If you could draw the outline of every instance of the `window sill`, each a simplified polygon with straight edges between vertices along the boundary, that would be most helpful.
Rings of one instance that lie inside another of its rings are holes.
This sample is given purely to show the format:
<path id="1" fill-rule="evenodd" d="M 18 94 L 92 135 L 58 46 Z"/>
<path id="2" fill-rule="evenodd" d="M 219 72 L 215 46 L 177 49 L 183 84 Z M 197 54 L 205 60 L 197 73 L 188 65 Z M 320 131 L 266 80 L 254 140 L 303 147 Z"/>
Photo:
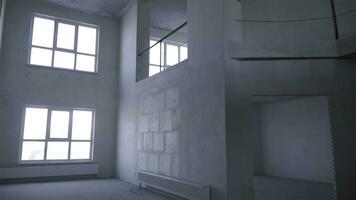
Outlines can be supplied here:
<path id="1" fill-rule="evenodd" d="M 168 73 L 175 70 L 178 70 L 187 66 L 189 61 L 189 59 L 185 59 L 187 60 L 184 60 L 180 62 L 175 65 L 168 67 L 164 70 L 151 76 L 148 76 L 146 77 L 136 81 L 136 83 L 144 82 L 146 80 L 154 79 L 158 77 L 162 76 L 162 74 Z"/>
<path id="2" fill-rule="evenodd" d="M 46 166 L 61 165 L 65 165 L 82 164 L 95 164 L 94 161 L 86 160 L 79 160 L 77 161 L 19 161 L 18 164 L 20 166 Z"/>
<path id="3" fill-rule="evenodd" d="M 61 68 L 52 67 L 39 65 L 27 64 L 28 67 L 38 69 L 43 69 L 51 71 L 57 71 L 68 72 L 84 74 L 91 75 L 97 75 L 100 73 L 98 72 L 92 72 L 76 70 Z"/>
<path id="4" fill-rule="evenodd" d="M 79 163 L 65 163 L 67 164 L 59 163 L 51 165 L 44 165 L 43 163 L 40 165 L 36 165 L 32 166 L 28 165 L 20 165 L 12 167 L 4 168 L 0 168 L 0 179 L 21 179 L 36 178 L 53 177 L 70 176 L 93 175 L 97 175 L 99 171 L 99 165 L 94 163 L 89 164 Z"/>

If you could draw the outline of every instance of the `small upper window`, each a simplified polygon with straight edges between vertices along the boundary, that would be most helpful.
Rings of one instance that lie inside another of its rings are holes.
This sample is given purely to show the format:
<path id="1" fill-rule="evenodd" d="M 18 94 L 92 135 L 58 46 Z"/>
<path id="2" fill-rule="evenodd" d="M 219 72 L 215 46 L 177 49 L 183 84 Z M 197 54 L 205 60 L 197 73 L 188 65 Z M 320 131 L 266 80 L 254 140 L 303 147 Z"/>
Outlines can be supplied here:
<path id="1" fill-rule="evenodd" d="M 40 15 L 34 15 L 32 22 L 32 32 L 29 56 L 29 64 L 55 68 L 91 72 L 97 72 L 97 64 L 98 34 L 99 28 L 96 26 L 49 17 L 45 17 Z"/>

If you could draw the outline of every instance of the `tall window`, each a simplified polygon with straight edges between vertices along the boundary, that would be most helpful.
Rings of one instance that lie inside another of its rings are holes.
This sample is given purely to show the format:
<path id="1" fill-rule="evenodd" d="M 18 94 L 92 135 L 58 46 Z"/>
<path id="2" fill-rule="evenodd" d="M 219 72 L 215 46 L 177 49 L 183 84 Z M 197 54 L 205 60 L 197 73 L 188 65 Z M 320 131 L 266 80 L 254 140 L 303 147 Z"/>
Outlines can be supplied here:
<path id="1" fill-rule="evenodd" d="M 32 32 L 30 40 L 29 60 L 29 64 L 33 65 L 80 71 L 91 72 L 97 72 L 97 64 L 98 34 L 99 28 L 96 26 L 50 17 L 39 15 L 34 15 L 32 22 Z"/>
<path id="2" fill-rule="evenodd" d="M 24 112 L 23 133 L 20 160 L 21 162 L 66 161 L 88 161 L 92 160 L 94 116 L 94 111 L 90 109 L 61 109 L 45 107 L 26 107 Z"/>
<path id="3" fill-rule="evenodd" d="M 158 44 L 150 50 L 150 56 L 149 60 L 150 64 L 149 69 L 149 76 L 152 76 L 166 69 L 171 66 L 173 66 L 187 59 L 188 57 L 188 50 L 187 45 L 183 44 L 179 44 L 167 42 L 163 42 L 160 44 Z M 150 46 L 153 46 L 157 41 L 158 40 L 150 40 Z"/>

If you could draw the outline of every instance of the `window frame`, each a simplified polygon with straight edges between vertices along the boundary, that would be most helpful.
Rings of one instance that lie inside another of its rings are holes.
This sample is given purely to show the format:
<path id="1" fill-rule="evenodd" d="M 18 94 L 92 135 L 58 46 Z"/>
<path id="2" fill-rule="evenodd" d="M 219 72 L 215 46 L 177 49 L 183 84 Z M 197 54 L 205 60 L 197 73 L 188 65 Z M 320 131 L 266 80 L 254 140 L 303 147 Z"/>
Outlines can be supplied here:
<path id="1" fill-rule="evenodd" d="M 28 104 L 24 106 L 22 113 L 21 137 L 20 139 L 18 159 L 18 164 L 60 164 L 83 163 L 93 163 L 94 159 L 94 151 L 95 129 L 95 119 L 96 113 L 95 109 L 89 108 L 67 107 L 56 106 L 52 106 L 30 105 Z M 26 109 L 28 108 L 48 109 L 47 110 L 46 135 L 45 139 L 24 139 L 24 133 L 26 114 Z M 72 137 L 73 111 L 91 111 L 92 113 L 91 136 L 91 140 L 73 140 Z M 69 112 L 68 137 L 69 138 L 50 138 L 50 134 L 51 120 L 52 111 L 62 111 Z M 22 160 L 23 143 L 27 141 L 32 142 L 45 142 L 44 155 L 44 160 Z M 68 152 L 67 159 L 48 160 L 47 158 L 48 142 L 68 142 Z M 76 159 L 70 160 L 71 149 L 71 142 L 90 142 L 90 154 L 89 159 Z"/>
<path id="2" fill-rule="evenodd" d="M 156 45 L 159 45 L 160 51 L 160 56 L 159 61 L 160 59 L 160 63 L 159 65 L 155 64 L 152 64 L 150 61 L 151 61 L 149 57 L 149 68 L 152 66 L 152 67 L 156 67 L 159 68 L 159 72 L 157 73 L 156 74 L 157 74 L 165 70 L 164 66 L 165 64 L 165 55 L 166 57 L 165 51 L 165 47 L 164 42 L 162 42 Z M 154 38 L 150 38 L 150 43 L 151 41 L 155 43 L 159 41 L 159 39 Z M 162 54 L 162 48 L 164 53 L 165 54 Z M 149 75 L 149 77 L 152 76 L 156 75 L 154 74 L 155 75 Z M 162 62 L 163 60 L 163 64 Z M 162 57 L 163 56 L 163 59 Z"/>
<path id="3" fill-rule="evenodd" d="M 166 69 L 170 67 L 174 66 L 186 60 L 181 60 L 181 47 L 185 47 L 188 48 L 187 45 L 188 44 L 179 43 L 177 42 L 167 41 L 165 42 L 164 43 L 164 50 L 165 48 L 164 55 L 164 63 L 163 68 Z M 167 65 L 167 45 L 175 46 L 178 47 L 178 62 L 174 65 Z"/>
<path id="4" fill-rule="evenodd" d="M 186 47 L 189 52 L 188 45 L 180 42 L 173 41 L 167 40 L 168 41 L 163 41 L 159 44 L 156 45 L 160 45 L 160 65 L 150 63 L 150 59 L 149 62 L 149 67 L 151 67 L 151 66 L 160 68 L 160 72 L 156 73 L 158 74 L 163 71 L 167 70 L 167 69 L 187 60 L 188 58 L 184 60 L 181 60 L 181 47 Z M 170 45 L 178 47 L 178 62 L 174 65 L 167 65 L 167 45 Z M 154 37 L 150 37 L 150 42 L 152 41 L 156 42 L 160 40 Z M 162 51 L 163 49 L 163 53 L 162 55 Z M 163 59 L 162 57 L 163 55 Z"/>
<path id="5" fill-rule="evenodd" d="M 97 25 L 71 20 L 65 19 L 64 18 L 51 16 L 37 13 L 33 13 L 31 17 L 30 29 L 28 49 L 27 64 L 28 66 L 37 67 L 43 68 L 51 70 L 58 70 L 75 72 L 84 73 L 97 74 L 99 73 L 99 69 L 98 65 L 99 61 L 99 57 L 100 27 Z M 54 26 L 53 47 L 51 48 L 34 45 L 32 45 L 33 34 L 34 28 L 34 23 L 35 17 L 46 19 L 54 21 Z M 77 51 L 79 26 L 87 27 L 96 29 L 97 34 L 96 35 L 96 43 L 95 54 L 82 53 Z M 75 26 L 74 46 L 73 50 L 62 48 L 57 47 L 58 27 L 58 23 L 62 23 Z M 52 50 L 51 66 L 31 64 L 32 47 L 37 48 L 48 50 Z M 68 53 L 74 53 L 74 69 L 68 69 L 64 68 L 54 67 L 54 57 L 55 51 L 58 51 Z M 94 72 L 85 71 L 81 70 L 77 70 L 77 55 L 91 56 L 95 57 L 95 63 Z"/>

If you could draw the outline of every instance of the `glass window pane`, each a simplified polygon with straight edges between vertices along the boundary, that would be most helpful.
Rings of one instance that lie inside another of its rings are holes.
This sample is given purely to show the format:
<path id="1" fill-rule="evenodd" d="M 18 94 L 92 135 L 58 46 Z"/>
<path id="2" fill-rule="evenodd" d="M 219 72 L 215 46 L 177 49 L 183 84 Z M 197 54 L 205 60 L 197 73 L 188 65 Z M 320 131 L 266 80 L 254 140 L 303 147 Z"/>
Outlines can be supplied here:
<path id="1" fill-rule="evenodd" d="M 67 111 L 52 111 L 51 114 L 50 136 L 52 138 L 68 138 L 69 120 L 70 113 Z"/>
<path id="2" fill-rule="evenodd" d="M 92 127 L 92 112 L 90 111 L 84 111 L 74 110 L 73 112 L 72 131 L 72 139 L 77 140 L 89 140 L 91 139 Z"/>
<path id="3" fill-rule="evenodd" d="M 68 159 L 68 153 L 69 143 L 67 142 L 48 142 L 47 153 L 47 160 L 64 160 Z"/>
<path id="4" fill-rule="evenodd" d="M 188 59 L 188 48 L 183 46 L 181 46 L 180 49 L 180 62 L 185 60 Z"/>
<path id="5" fill-rule="evenodd" d="M 71 152 L 70 159 L 86 159 L 86 160 L 90 159 L 90 142 L 72 142 L 71 145 Z"/>
<path id="6" fill-rule="evenodd" d="M 47 66 L 51 66 L 52 64 L 52 50 L 43 49 L 41 48 L 37 48 L 33 47 L 32 49 L 31 47 L 31 53 L 30 64 L 35 65 Z"/>
<path id="7" fill-rule="evenodd" d="M 149 50 L 151 51 L 149 52 L 150 56 L 150 64 L 158 65 L 162 64 L 160 62 L 160 57 L 161 59 L 160 54 L 161 56 L 160 51 L 160 44 L 158 44 Z M 158 41 L 151 40 L 150 43 L 150 47 L 156 43 Z"/>
<path id="8" fill-rule="evenodd" d="M 160 72 L 160 67 L 158 66 L 150 65 L 149 68 L 149 76 L 152 76 Z"/>
<path id="9" fill-rule="evenodd" d="M 44 139 L 46 138 L 47 118 L 48 109 L 39 108 L 26 108 L 25 112 L 24 133 L 24 139 Z"/>
<path id="10" fill-rule="evenodd" d="M 75 54 L 71 53 L 63 52 L 59 51 L 55 51 L 54 60 L 54 67 L 68 69 L 74 69 L 74 66 Z"/>
<path id="11" fill-rule="evenodd" d="M 40 160 L 44 160 L 44 156 L 45 142 L 29 142 L 25 141 L 27 142 L 23 142 L 21 160 L 24 161 L 29 161 Z"/>
<path id="12" fill-rule="evenodd" d="M 55 21 L 53 20 L 36 17 L 34 19 L 33 29 L 32 40 L 32 45 L 40 46 L 45 47 L 52 48 L 53 46 L 54 29 L 55 25 Z"/>
<path id="13" fill-rule="evenodd" d="M 78 49 L 77 47 L 78 52 L 90 54 L 96 54 L 96 45 L 97 33 L 97 29 L 93 28 L 86 27 L 82 26 L 79 26 L 78 31 Z"/>
<path id="14" fill-rule="evenodd" d="M 58 28 L 57 43 L 57 47 L 60 48 L 69 49 L 73 50 L 74 49 L 75 31 L 75 26 L 73 25 L 61 23 L 58 23 Z"/>
<path id="15" fill-rule="evenodd" d="M 172 45 L 167 44 L 166 48 L 167 48 L 166 62 L 168 63 L 165 63 L 169 66 L 170 66 L 174 65 L 178 63 L 178 46 Z"/>
<path id="16" fill-rule="evenodd" d="M 79 54 L 77 54 L 77 58 L 76 69 L 81 71 L 94 72 L 95 72 L 95 56 L 90 56 Z"/>

